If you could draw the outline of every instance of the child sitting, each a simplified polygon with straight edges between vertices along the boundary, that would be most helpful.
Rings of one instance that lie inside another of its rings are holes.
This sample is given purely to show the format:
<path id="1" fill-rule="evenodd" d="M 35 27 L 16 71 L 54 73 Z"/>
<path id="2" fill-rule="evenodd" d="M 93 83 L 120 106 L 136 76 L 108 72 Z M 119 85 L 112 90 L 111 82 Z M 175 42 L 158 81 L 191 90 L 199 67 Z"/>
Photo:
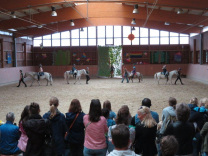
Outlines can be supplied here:
<path id="1" fill-rule="evenodd" d="M 116 124 L 114 120 L 110 119 L 109 118 L 109 110 L 107 108 L 103 108 L 102 110 L 102 114 L 106 119 L 107 121 L 107 125 L 108 127 L 112 126 Z"/>
<path id="2" fill-rule="evenodd" d="M 108 156 L 140 156 L 136 154 L 135 153 L 135 152 L 130 150 L 129 148 L 128 150 L 129 143 L 130 145 L 130 139 L 129 141 L 130 134 L 129 130 L 127 126 L 123 124 L 119 124 L 121 125 L 117 125 L 114 129 L 113 128 L 111 132 L 112 134 L 112 143 L 114 144 L 115 148 Z"/>
<path id="3" fill-rule="evenodd" d="M 109 116 L 108 118 L 113 120 L 114 119 L 116 118 L 116 113 L 111 110 L 111 102 L 108 100 L 106 100 L 103 104 L 103 108 L 106 108 L 110 111 Z"/>

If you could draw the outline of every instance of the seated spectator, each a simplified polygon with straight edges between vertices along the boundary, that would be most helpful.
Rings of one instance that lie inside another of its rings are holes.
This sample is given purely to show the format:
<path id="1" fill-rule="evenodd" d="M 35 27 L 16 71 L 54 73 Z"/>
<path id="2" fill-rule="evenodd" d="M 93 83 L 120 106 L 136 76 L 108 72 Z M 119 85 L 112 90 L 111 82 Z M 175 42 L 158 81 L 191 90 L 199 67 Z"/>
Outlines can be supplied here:
<path id="1" fill-rule="evenodd" d="M 170 97 L 168 102 L 169 104 L 169 106 L 163 109 L 162 114 L 162 125 L 160 131 L 161 134 L 163 134 L 169 124 L 176 121 L 176 114 L 175 110 L 177 102 L 175 98 L 171 97 Z"/>
<path id="2" fill-rule="evenodd" d="M 13 155 L 21 153 L 21 150 L 17 147 L 18 143 L 18 139 L 20 138 L 19 127 L 13 124 L 15 119 L 14 113 L 10 112 L 6 115 L 6 123 L 0 126 L 0 154 L 7 155 Z"/>
<path id="3" fill-rule="evenodd" d="M 187 104 L 183 104 L 177 104 L 176 107 L 176 113 L 178 121 L 175 122 L 168 125 L 168 126 L 164 133 L 164 136 L 170 135 L 174 135 L 175 136 L 177 140 L 179 145 L 178 147 L 179 147 L 176 153 L 176 155 L 192 155 L 193 149 L 192 142 L 195 132 L 195 131 L 194 127 L 192 123 L 188 122 L 188 119 L 190 115 L 190 109 Z"/>
<path id="4" fill-rule="evenodd" d="M 157 154 L 156 143 L 155 143 L 157 128 L 157 124 L 155 120 L 153 118 L 148 107 L 142 105 L 138 111 L 138 118 L 139 118 L 141 122 L 138 123 L 135 130 L 136 130 L 135 143 L 135 153 L 138 154 L 142 154 L 142 156 L 154 156 Z"/>
<path id="5" fill-rule="evenodd" d="M 202 141 L 201 152 L 202 156 L 208 156 L 208 122 L 206 122 L 203 127 L 201 131 L 200 132 L 201 138 L 202 136 Z"/>
<path id="6" fill-rule="evenodd" d="M 47 119 L 50 121 L 49 132 L 51 136 L 53 141 L 51 145 L 50 146 L 46 145 L 45 148 L 45 156 L 57 156 L 65 154 L 65 147 L 64 138 L 66 131 L 65 116 L 58 110 L 59 102 L 58 98 L 54 97 L 51 97 L 49 103 L 50 109 L 48 112 L 43 115 L 43 119 Z"/>
<path id="7" fill-rule="evenodd" d="M 114 150 L 114 145 L 112 143 L 112 137 L 111 133 L 112 129 L 114 129 L 118 124 L 122 124 L 126 125 L 129 129 L 130 133 L 130 139 L 129 137 L 130 142 L 129 147 L 129 149 L 134 141 L 135 137 L 135 128 L 129 125 L 129 120 L 131 116 L 129 110 L 128 106 L 127 105 L 123 105 L 119 110 L 115 121 L 116 122 L 116 126 L 115 124 L 114 126 L 110 126 L 108 132 L 108 138 L 109 142 L 108 147 L 108 151 L 109 153 Z"/>
<path id="8" fill-rule="evenodd" d="M 163 137 L 160 143 L 161 147 L 162 156 L 175 156 L 176 153 L 178 149 L 178 142 L 174 136 L 170 135 L 171 136 L 167 136 Z"/>
<path id="9" fill-rule="evenodd" d="M 28 137 L 28 140 L 25 155 L 28 156 L 40 156 L 44 155 L 44 144 L 46 131 L 49 125 L 39 114 L 40 110 L 39 104 L 38 104 L 34 102 L 30 104 L 30 106 L 29 110 L 30 114 L 29 119 L 25 122 L 23 123 L 23 127 L 25 130 Z"/>
<path id="10" fill-rule="evenodd" d="M 102 110 L 102 114 L 106 119 L 107 121 L 107 125 L 108 127 L 112 126 L 116 124 L 114 120 L 110 119 L 109 118 L 109 110 L 107 108 L 103 108 Z"/>
<path id="11" fill-rule="evenodd" d="M 97 155 L 102 156 L 106 156 L 107 147 L 105 135 L 106 134 L 108 130 L 107 123 L 106 119 L 102 116 L 101 107 L 101 105 L 99 99 L 92 99 L 91 102 L 90 107 L 89 114 L 84 116 L 83 121 L 84 119 L 85 131 L 84 152 L 84 156 L 93 156 Z"/>
<path id="12" fill-rule="evenodd" d="M 127 125 L 121 124 L 119 125 L 117 125 L 114 129 L 113 128 L 111 132 L 112 136 L 112 143 L 114 144 L 115 148 L 110 154 L 107 155 L 110 156 L 137 156 L 139 155 L 135 154 L 136 153 L 128 149 L 130 142 L 129 137 L 130 139 L 130 133 L 128 127 L 125 126 Z"/>
<path id="13" fill-rule="evenodd" d="M 151 105 L 151 100 L 148 98 L 144 98 L 142 101 L 142 106 L 146 106 L 146 107 L 150 108 L 152 104 Z M 140 121 L 139 117 L 138 119 L 138 114 L 137 114 L 132 118 L 131 123 L 131 125 L 136 126 Z M 150 111 L 152 116 L 155 120 L 158 124 L 159 122 L 159 116 L 157 112 L 151 111 Z"/>
<path id="14" fill-rule="evenodd" d="M 111 110 L 111 102 L 108 100 L 106 100 L 103 104 L 103 108 L 105 108 L 109 109 L 110 113 L 109 114 L 109 119 L 113 119 L 112 120 L 116 118 L 116 113 Z"/>
<path id="15" fill-rule="evenodd" d="M 70 156 L 83 156 L 84 142 L 85 133 L 84 132 L 85 127 L 83 122 L 83 118 L 85 114 L 85 113 L 82 112 L 82 108 L 79 100 L 77 99 L 73 99 L 71 102 L 68 113 L 66 113 L 66 114 L 67 134 L 65 138 L 68 143 L 68 147 L 70 154 Z"/>
<path id="16" fill-rule="evenodd" d="M 23 127 L 23 123 L 27 121 L 29 117 L 29 105 L 26 105 L 21 115 L 21 118 L 19 122 L 19 130 L 21 133 L 21 134 L 20 138 L 18 142 L 18 146 L 21 150 L 21 151 L 25 152 L 26 151 L 27 141 L 28 143 L 28 138 L 25 131 Z"/>

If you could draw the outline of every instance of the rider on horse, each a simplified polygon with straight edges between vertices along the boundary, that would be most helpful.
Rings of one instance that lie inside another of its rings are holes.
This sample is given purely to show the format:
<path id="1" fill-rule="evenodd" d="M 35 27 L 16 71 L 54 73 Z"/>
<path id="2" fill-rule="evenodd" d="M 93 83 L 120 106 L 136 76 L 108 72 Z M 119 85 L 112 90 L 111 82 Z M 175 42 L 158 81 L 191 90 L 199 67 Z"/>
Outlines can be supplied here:
<path id="1" fill-rule="evenodd" d="M 39 67 L 38 78 L 38 82 L 40 80 L 40 76 L 44 75 L 42 65 L 40 63 Z"/>
<path id="2" fill-rule="evenodd" d="M 166 67 L 166 66 L 165 64 L 162 68 L 163 72 L 161 73 L 164 74 L 168 81 L 168 73 Z"/>
<path id="3" fill-rule="evenodd" d="M 75 69 L 76 71 L 75 65 L 74 63 L 72 67 L 72 71 L 73 77 L 77 78 L 76 77 L 77 73 L 74 73 Z"/>
<path id="4" fill-rule="evenodd" d="M 115 69 L 113 65 L 111 65 L 111 66 L 110 72 L 111 76 L 112 79 L 113 75 Z"/>
<path id="5" fill-rule="evenodd" d="M 136 75 L 136 68 L 134 64 L 132 74 L 133 74 L 132 77 L 133 80 L 135 73 Z"/>

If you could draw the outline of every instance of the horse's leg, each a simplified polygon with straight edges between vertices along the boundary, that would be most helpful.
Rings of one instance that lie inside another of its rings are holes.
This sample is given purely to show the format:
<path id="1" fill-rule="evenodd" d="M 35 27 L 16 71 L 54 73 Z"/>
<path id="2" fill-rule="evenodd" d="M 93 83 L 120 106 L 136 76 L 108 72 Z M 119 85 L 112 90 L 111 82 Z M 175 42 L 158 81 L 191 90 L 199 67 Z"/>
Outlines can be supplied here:
<path id="1" fill-rule="evenodd" d="M 74 84 L 76 84 L 77 80 L 77 79 L 76 77 Z"/>
<path id="2" fill-rule="evenodd" d="M 30 86 L 30 88 L 35 80 L 34 78 Z"/>
<path id="3" fill-rule="evenodd" d="M 47 83 L 46 86 L 48 86 L 48 79 L 46 79 Z"/>
<path id="4" fill-rule="evenodd" d="M 159 78 L 158 76 L 158 86 L 159 84 L 160 76 Z"/>

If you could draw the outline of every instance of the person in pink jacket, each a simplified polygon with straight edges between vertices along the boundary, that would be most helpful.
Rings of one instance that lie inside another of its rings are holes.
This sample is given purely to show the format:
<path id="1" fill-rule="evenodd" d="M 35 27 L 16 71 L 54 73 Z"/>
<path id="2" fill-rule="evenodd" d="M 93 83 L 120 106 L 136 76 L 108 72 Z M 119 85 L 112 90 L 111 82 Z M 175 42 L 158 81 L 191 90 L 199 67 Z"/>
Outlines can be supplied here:
<path id="1" fill-rule="evenodd" d="M 91 101 L 89 113 L 83 117 L 83 121 L 85 126 L 85 131 L 84 150 L 84 156 L 106 156 L 107 148 L 106 139 L 105 135 L 108 131 L 107 122 L 105 118 L 105 117 L 102 116 L 101 108 L 101 104 L 99 100 L 100 99 L 93 99 Z"/>

